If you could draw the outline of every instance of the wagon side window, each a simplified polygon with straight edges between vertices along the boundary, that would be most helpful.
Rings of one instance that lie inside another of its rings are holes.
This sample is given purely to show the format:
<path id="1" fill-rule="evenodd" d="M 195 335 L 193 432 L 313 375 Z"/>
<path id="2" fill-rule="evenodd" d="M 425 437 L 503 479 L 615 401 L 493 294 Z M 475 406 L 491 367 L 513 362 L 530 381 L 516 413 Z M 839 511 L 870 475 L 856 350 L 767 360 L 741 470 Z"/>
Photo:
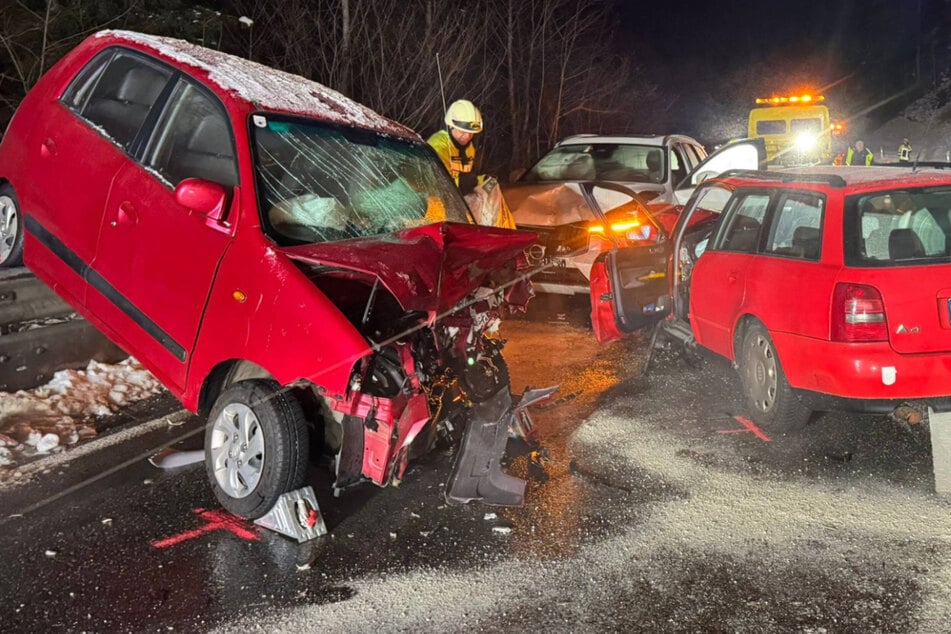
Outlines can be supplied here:
<path id="1" fill-rule="evenodd" d="M 63 102 L 126 150 L 130 150 L 146 119 L 162 93 L 171 75 L 169 70 L 147 62 L 144 58 L 121 52 L 109 53 L 108 63 L 105 55 L 95 58 L 77 78 L 64 95 Z"/>
<path id="2" fill-rule="evenodd" d="M 823 212 L 825 199 L 821 195 L 802 192 L 788 193 L 780 200 L 773 218 L 770 237 L 766 247 L 766 253 L 807 260 L 818 261 L 820 257 Z"/>
<path id="3" fill-rule="evenodd" d="M 763 223 L 770 201 L 770 196 L 766 193 L 757 193 L 743 196 L 738 200 L 726 219 L 726 225 L 718 239 L 717 250 L 747 253 L 755 253 L 758 245 Z"/>

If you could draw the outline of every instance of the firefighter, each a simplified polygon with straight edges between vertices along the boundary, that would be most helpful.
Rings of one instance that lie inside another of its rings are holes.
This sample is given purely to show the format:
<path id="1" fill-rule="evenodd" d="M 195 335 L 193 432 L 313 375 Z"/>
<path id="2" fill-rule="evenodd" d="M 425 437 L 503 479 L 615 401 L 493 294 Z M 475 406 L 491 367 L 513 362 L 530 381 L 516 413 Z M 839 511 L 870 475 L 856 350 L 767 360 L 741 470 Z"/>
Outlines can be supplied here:
<path id="1" fill-rule="evenodd" d="M 481 113 L 471 101 L 461 99 L 452 103 L 447 110 L 445 117 L 446 128 L 434 133 L 427 141 L 435 150 L 463 195 L 471 193 L 479 182 L 478 175 L 474 169 L 476 150 L 472 143 L 475 136 L 483 131 L 483 125 Z"/>
<path id="2" fill-rule="evenodd" d="M 478 174 L 475 168 L 476 150 L 472 143 L 475 136 L 483 130 L 482 114 L 471 101 L 461 99 L 452 103 L 447 110 L 445 117 L 446 128 L 435 133 L 427 139 L 447 169 L 469 208 L 472 221 L 477 224 L 504 228 L 515 229 L 515 222 L 495 179 Z"/>
<path id="3" fill-rule="evenodd" d="M 870 150 L 865 147 L 864 141 L 860 140 L 856 140 L 853 146 L 849 147 L 846 156 L 845 165 L 863 165 L 867 166 L 872 164 L 875 155 Z"/>
<path id="4" fill-rule="evenodd" d="M 900 163 L 909 163 L 911 159 L 912 146 L 909 142 L 908 138 L 904 138 L 898 150 L 898 158 Z"/>

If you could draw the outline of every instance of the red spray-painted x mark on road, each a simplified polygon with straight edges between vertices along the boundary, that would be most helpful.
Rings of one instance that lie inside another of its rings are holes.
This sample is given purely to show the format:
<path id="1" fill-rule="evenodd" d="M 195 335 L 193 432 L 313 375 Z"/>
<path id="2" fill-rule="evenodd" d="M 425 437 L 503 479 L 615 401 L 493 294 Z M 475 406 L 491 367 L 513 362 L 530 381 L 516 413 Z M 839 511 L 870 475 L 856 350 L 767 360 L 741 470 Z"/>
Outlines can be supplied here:
<path id="1" fill-rule="evenodd" d="M 753 433 L 756 437 L 765 442 L 770 442 L 770 438 L 754 423 L 750 420 L 744 417 L 738 415 L 733 417 L 737 421 L 743 425 L 744 429 L 719 430 L 718 433 L 722 434 L 745 433 Z"/>
<path id="2" fill-rule="evenodd" d="M 242 539 L 250 541 L 257 541 L 261 538 L 254 529 L 248 527 L 248 522 L 228 513 L 218 510 L 209 510 L 198 508 L 193 511 L 207 523 L 198 528 L 182 532 L 169 537 L 151 542 L 152 547 L 165 548 L 216 530 L 225 530 L 230 532 Z"/>

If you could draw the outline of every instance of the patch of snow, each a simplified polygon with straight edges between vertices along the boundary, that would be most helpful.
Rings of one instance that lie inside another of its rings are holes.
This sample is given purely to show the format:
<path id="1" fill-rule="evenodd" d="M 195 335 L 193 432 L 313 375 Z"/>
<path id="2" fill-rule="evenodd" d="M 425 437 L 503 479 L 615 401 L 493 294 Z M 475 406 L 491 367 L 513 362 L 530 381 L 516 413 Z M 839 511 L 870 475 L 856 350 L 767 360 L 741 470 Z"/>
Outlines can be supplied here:
<path id="1" fill-rule="evenodd" d="M 59 445 L 60 437 L 56 434 L 48 433 L 42 435 L 39 440 L 35 444 L 35 449 L 38 454 L 46 454 Z"/>
<path id="2" fill-rule="evenodd" d="M 96 417 L 112 415 L 122 408 L 163 391 L 162 385 L 134 359 L 130 358 L 114 365 L 90 361 L 85 370 L 65 370 L 57 372 L 47 384 L 30 390 L 23 390 L 12 393 L 0 392 L 0 466 L 13 466 L 19 458 L 48 454 L 97 435 L 91 421 Z"/>
<path id="3" fill-rule="evenodd" d="M 372 110 L 321 84 L 235 56 L 177 39 L 121 30 L 108 30 L 97 33 L 94 37 L 104 37 L 137 44 L 150 49 L 161 56 L 208 73 L 208 79 L 223 89 L 261 108 L 307 115 L 351 126 L 357 126 L 390 134 L 419 139 L 415 132 L 378 114 Z"/>
<path id="4" fill-rule="evenodd" d="M 25 321 L 12 325 L 8 328 L 8 332 L 12 333 L 33 330 L 80 319 L 80 316 L 76 313 L 70 313 L 64 316 L 50 317 Z"/>

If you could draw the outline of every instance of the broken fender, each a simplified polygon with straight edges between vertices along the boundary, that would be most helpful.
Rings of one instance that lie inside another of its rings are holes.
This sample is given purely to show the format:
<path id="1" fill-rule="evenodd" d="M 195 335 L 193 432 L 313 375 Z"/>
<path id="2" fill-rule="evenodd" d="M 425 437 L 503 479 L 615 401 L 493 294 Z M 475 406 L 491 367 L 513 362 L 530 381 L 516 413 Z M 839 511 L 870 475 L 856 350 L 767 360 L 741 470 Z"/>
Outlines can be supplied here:
<path id="1" fill-rule="evenodd" d="M 523 504 L 526 481 L 503 473 L 501 463 L 511 431 L 521 436 L 530 432 L 531 425 L 526 408 L 548 398 L 558 389 L 554 387 L 527 391 L 514 406 L 508 389 L 501 389 L 495 395 L 474 407 L 455 462 L 446 491 L 446 501 L 456 504 L 463 504 L 472 501 L 481 501 L 486 504 L 501 506 L 519 506 Z"/>

